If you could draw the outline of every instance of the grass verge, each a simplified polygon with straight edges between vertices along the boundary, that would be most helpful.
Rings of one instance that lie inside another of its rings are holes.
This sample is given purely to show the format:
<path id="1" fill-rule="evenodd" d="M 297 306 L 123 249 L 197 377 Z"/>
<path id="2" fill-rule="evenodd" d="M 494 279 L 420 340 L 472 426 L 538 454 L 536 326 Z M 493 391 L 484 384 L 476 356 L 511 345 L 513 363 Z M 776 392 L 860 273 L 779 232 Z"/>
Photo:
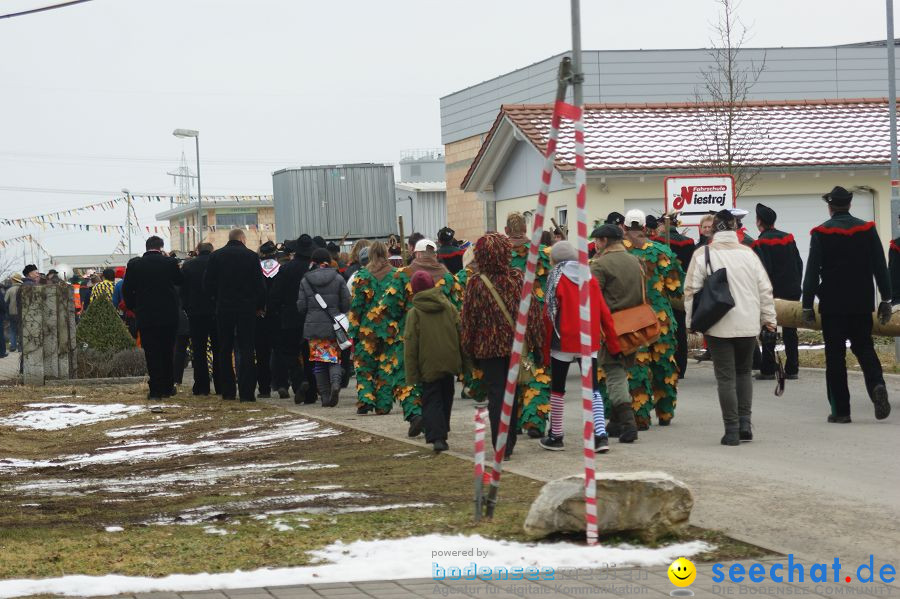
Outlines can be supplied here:
<path id="1" fill-rule="evenodd" d="M 427 533 L 480 534 L 494 539 L 525 540 L 521 525 L 542 483 L 509 473 L 505 474 L 495 519 L 475 525 L 472 519 L 472 468 L 469 462 L 359 431 L 310 422 L 263 402 L 245 404 L 180 395 L 167 402 L 161 413 L 151 413 L 139 386 L 77 389 L 78 398 L 44 399 L 48 392 L 24 388 L 5 389 L 0 404 L 0 418 L 24 411 L 30 402 L 115 403 L 148 407 L 125 418 L 51 432 L 0 427 L 0 550 L 0 578 L 35 578 L 72 574 L 161 576 L 173 573 L 217 572 L 310 564 L 309 552 L 340 540 L 400 538 Z M 704 539 L 719 547 L 704 559 L 753 557 L 758 549 L 712 532 L 692 528 L 666 541 Z M 622 535 L 603 542 L 635 541 Z M 283 435 L 300 424 L 300 433 Z"/>

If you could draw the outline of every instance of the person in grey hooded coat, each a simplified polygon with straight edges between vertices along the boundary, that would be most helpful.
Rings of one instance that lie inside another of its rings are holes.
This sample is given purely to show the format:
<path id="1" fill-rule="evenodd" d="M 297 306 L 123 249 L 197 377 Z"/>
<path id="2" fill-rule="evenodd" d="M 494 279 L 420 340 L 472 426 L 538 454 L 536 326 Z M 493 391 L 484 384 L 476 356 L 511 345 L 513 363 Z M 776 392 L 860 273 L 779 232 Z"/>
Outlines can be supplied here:
<path id="1" fill-rule="evenodd" d="M 348 312 L 350 305 L 350 294 L 343 276 L 332 266 L 331 257 L 327 250 L 319 248 L 313 252 L 310 269 L 301 281 L 297 303 L 298 312 L 304 320 L 304 338 L 309 341 L 310 351 L 309 360 L 314 364 L 314 373 L 321 401 L 324 408 L 337 406 L 341 385 L 342 370 L 340 362 L 341 351 L 336 338 L 334 327 L 334 316 Z M 322 309 L 316 297 L 317 293 L 327 306 Z"/>

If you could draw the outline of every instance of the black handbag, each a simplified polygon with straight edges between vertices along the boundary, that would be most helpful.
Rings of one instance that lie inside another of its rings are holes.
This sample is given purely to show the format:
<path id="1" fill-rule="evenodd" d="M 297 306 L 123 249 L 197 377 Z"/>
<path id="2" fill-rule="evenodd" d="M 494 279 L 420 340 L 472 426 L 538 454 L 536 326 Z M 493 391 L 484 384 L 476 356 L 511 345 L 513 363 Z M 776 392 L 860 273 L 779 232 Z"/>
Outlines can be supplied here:
<path id="1" fill-rule="evenodd" d="M 710 259 L 709 245 L 705 245 L 705 259 L 708 276 L 702 288 L 697 291 L 694 295 L 691 319 L 691 330 L 705 332 L 719 321 L 729 311 L 736 305 L 729 288 L 726 269 L 725 267 L 712 271 Z"/>

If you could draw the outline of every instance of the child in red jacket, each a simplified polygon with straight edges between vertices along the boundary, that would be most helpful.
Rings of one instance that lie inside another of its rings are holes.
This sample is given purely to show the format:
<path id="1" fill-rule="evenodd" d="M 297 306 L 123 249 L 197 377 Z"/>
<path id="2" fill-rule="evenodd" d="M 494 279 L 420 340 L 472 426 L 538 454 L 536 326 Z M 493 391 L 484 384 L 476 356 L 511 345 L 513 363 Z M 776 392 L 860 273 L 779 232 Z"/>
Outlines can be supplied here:
<path id="1" fill-rule="evenodd" d="M 548 450 L 563 451 L 563 417 L 566 380 L 570 364 L 581 357 L 579 284 L 582 276 L 587 276 L 590 296 L 591 315 L 591 333 L 590 354 L 592 361 L 594 440 L 595 451 L 605 454 L 609 449 L 605 425 L 603 399 L 598 389 L 596 354 L 603 343 L 612 355 L 621 353 L 611 314 L 604 300 L 597 279 L 581 269 L 575 249 L 569 241 L 559 241 L 551 248 L 551 260 L 554 266 L 548 278 L 545 300 L 544 320 L 546 333 L 544 347 L 544 361 L 551 366 L 551 395 L 550 434 L 540 441 L 541 447 Z"/>

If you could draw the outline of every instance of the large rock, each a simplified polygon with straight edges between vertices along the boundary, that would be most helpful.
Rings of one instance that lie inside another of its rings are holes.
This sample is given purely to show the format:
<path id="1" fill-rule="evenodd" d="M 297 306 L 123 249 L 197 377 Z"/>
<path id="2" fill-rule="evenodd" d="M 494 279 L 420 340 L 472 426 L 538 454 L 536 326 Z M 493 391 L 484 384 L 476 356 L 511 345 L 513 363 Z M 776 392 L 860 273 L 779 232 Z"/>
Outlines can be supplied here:
<path id="1" fill-rule="evenodd" d="M 685 484 L 662 472 L 611 473 L 600 472 L 596 481 L 597 491 L 598 527 L 600 535 L 621 532 L 634 532 L 646 541 L 652 541 L 663 534 L 675 531 L 687 524 L 693 504 L 692 494 Z M 555 533 L 576 533 L 585 531 L 584 475 L 557 479 L 546 484 L 532 505 L 524 525 L 526 533 L 536 539 Z"/>

